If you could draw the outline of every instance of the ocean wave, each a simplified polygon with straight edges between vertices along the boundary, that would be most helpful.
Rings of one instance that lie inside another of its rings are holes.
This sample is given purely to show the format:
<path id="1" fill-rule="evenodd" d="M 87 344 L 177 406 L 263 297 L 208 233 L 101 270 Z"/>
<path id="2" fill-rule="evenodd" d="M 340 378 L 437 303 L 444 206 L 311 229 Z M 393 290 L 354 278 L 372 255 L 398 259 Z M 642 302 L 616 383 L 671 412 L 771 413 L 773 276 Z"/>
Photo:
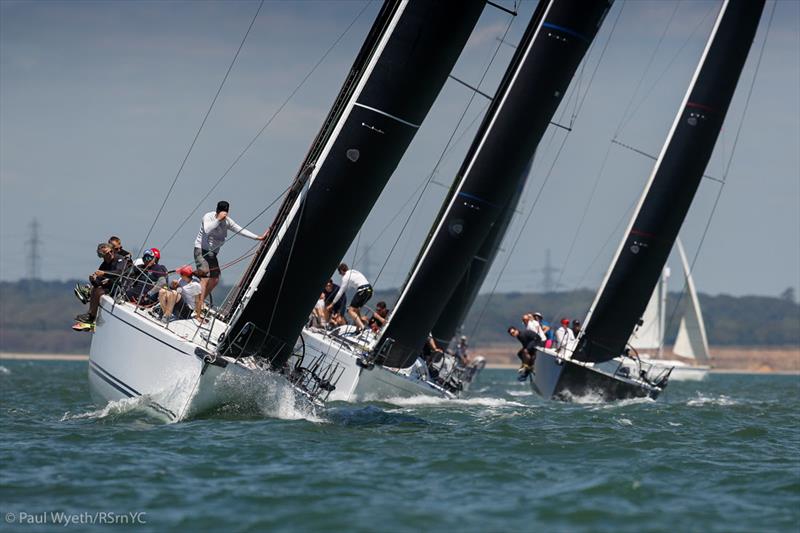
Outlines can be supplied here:
<path id="1" fill-rule="evenodd" d="M 518 397 L 532 396 L 534 393 L 529 390 L 515 390 L 511 389 L 513 390 L 508 390 L 505 392 L 511 396 Z"/>
<path id="2" fill-rule="evenodd" d="M 0 366 L 0 375 L 7 375 L 11 373 L 11 372 L 8 368 L 4 366 Z"/>
<path id="3" fill-rule="evenodd" d="M 288 420 L 304 420 L 316 423 L 326 422 L 318 414 L 314 405 L 294 389 L 290 383 L 281 376 L 267 371 L 254 371 L 243 375 L 223 374 L 215 385 L 220 389 L 226 399 L 225 403 L 237 410 L 252 411 L 267 417 Z"/>

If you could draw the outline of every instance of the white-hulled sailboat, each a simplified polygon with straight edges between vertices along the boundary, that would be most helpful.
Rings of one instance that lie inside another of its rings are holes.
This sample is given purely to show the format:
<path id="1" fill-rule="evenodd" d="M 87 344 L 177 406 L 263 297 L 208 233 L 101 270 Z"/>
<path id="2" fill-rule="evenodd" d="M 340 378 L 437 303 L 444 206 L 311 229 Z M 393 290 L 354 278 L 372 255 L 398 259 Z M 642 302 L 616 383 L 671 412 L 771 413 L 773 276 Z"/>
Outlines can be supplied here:
<path id="1" fill-rule="evenodd" d="M 576 341 L 562 351 L 546 349 L 537 350 L 532 383 L 534 391 L 546 398 L 565 400 L 591 395 L 607 400 L 641 397 L 656 398 L 667 384 L 670 370 L 639 362 L 634 371 L 619 357 L 625 353 L 628 340 L 644 312 L 691 204 L 711 155 L 754 37 L 764 5 L 764 0 L 724 0 L 706 47 L 640 201 Z"/>
<path id="2" fill-rule="evenodd" d="M 287 386 L 312 403 L 323 400 L 334 387 L 342 371 L 335 364 L 310 355 L 297 340 L 322 286 L 357 233 L 438 95 L 484 8 L 483 0 L 387 0 L 379 13 L 337 97 L 263 243 L 235 290 L 207 324 L 182 319 L 165 326 L 125 299 L 123 290 L 102 298 L 90 351 L 89 378 L 93 396 L 100 402 L 138 397 L 158 415 L 173 422 L 217 406 L 236 395 L 236 388 L 227 385 L 263 372 L 273 380 L 265 386 Z M 319 232 L 332 220 L 337 220 L 337 232 Z M 350 200 L 347 210 L 341 209 L 341 201 Z"/>
<path id="3" fill-rule="evenodd" d="M 647 362 L 664 367 L 673 367 L 669 379 L 693 381 L 704 379 L 710 369 L 709 363 L 711 359 L 702 312 L 688 261 L 680 239 L 676 239 L 676 245 L 684 275 L 686 291 L 689 300 L 682 315 L 675 343 L 672 350 L 673 354 L 692 361 L 692 365 L 680 359 L 665 359 L 664 354 L 664 341 L 667 323 L 666 308 L 668 282 L 671 270 L 666 266 L 642 318 L 642 325 L 638 326 L 628 343 L 639 357 Z"/>
<path id="4" fill-rule="evenodd" d="M 472 300 L 466 300 L 462 309 L 447 308 L 475 261 L 491 261 L 527 173 L 527 166 L 611 5 L 609 0 L 544 0 L 537 6 L 445 201 L 387 322 L 377 335 L 367 331 L 352 336 L 342 329 L 331 332 L 307 329 L 303 335 L 305 346 L 312 346 L 345 369 L 331 398 L 345 400 L 372 399 L 424 394 L 452 398 L 468 387 L 469 366 L 461 372 L 450 354 L 431 355 L 426 362 L 421 356 L 428 337 L 445 313 L 464 314 Z M 477 274 L 467 281 L 467 291 L 478 290 L 483 274 Z"/>

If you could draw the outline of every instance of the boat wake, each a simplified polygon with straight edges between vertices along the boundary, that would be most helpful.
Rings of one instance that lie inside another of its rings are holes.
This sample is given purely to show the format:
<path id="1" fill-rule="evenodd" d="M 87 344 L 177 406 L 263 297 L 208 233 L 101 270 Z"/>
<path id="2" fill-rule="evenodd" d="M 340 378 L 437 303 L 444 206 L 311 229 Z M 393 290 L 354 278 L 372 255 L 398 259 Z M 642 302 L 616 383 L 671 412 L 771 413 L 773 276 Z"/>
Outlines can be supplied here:
<path id="1" fill-rule="evenodd" d="M 224 410 L 233 410 L 240 413 L 255 413 L 266 417 L 287 420 L 305 420 L 317 423 L 325 422 L 317 412 L 317 408 L 280 375 L 267 371 L 254 371 L 246 374 L 224 374 L 216 381 L 215 385 L 222 394 L 228 407 Z"/>
<path id="2" fill-rule="evenodd" d="M 633 398 L 611 401 L 607 400 L 600 391 L 594 391 L 581 395 L 575 395 L 567 391 L 561 392 L 568 403 L 583 405 L 590 405 L 599 408 L 617 408 L 631 405 L 656 403 L 654 399 L 647 397 Z"/>
<path id="3" fill-rule="evenodd" d="M 492 407 L 529 407 L 528 405 L 514 401 L 500 398 L 486 397 L 482 397 L 463 399 L 449 399 L 438 397 L 420 395 L 411 397 L 398 397 L 382 400 L 383 402 L 402 407 L 415 406 L 434 406 L 443 405 L 450 406 L 454 405 L 469 406 Z"/>
<path id="4" fill-rule="evenodd" d="M 109 420 L 113 421 L 125 416 L 133 414 L 144 414 L 149 418 L 153 418 L 152 413 L 148 408 L 150 399 L 145 396 L 137 396 L 139 397 L 127 398 L 111 401 L 101 408 L 87 412 L 74 414 L 67 411 L 60 420 L 62 422 L 76 420 Z"/>
<path id="5" fill-rule="evenodd" d="M 533 396 L 533 392 L 529 390 L 516 390 L 512 389 L 506 391 L 507 394 L 514 397 L 520 397 Z"/>

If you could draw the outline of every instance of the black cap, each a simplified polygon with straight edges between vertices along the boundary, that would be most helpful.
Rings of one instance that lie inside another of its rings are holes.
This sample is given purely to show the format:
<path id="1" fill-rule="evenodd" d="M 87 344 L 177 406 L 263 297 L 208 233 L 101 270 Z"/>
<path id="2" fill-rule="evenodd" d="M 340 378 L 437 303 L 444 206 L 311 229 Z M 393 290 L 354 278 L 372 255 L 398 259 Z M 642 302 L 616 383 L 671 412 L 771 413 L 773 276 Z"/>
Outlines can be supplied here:
<path id="1" fill-rule="evenodd" d="M 216 212 L 218 213 L 223 211 L 228 212 L 229 210 L 229 203 L 226 201 L 219 201 L 216 208 Z"/>

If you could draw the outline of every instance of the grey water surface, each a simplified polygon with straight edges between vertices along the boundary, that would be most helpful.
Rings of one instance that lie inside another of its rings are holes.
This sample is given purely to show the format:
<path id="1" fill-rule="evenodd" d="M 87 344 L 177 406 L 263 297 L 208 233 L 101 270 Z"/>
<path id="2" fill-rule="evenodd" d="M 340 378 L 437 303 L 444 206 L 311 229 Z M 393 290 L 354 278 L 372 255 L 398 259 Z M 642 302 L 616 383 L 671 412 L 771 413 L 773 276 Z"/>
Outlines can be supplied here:
<path id="1" fill-rule="evenodd" d="M 466 399 L 451 401 L 421 398 L 363 404 L 334 403 L 314 413 L 301 408 L 289 398 L 256 398 L 252 407 L 229 407 L 199 419 L 168 425 L 149 418 L 132 401 L 98 408 L 89 399 L 86 362 L 1 361 L 0 366 L 0 531 L 135 529 L 141 531 L 705 531 L 798 531 L 800 527 L 800 376 L 712 375 L 704 382 L 672 382 L 661 399 L 605 403 L 560 404 L 539 400 L 507 370 L 486 370 Z"/>

